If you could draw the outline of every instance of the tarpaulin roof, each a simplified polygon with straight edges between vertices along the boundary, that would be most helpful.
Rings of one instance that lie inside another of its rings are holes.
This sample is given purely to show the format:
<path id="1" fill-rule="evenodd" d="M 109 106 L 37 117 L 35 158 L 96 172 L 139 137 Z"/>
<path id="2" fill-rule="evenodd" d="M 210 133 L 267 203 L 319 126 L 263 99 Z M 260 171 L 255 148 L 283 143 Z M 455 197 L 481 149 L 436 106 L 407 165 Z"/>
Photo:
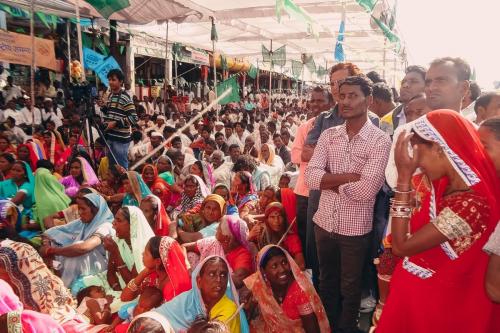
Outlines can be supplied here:
<path id="1" fill-rule="evenodd" d="M 135 24 L 145 24 L 155 21 L 170 20 L 179 22 L 193 15 L 195 19 L 200 16 L 199 12 L 194 10 L 174 1 L 164 0 L 129 0 L 130 6 L 120 10 L 111 15 L 109 19 Z M 75 6 L 76 0 L 34 0 L 35 4 L 35 10 L 64 17 L 75 17 Z M 89 4 L 83 0 L 79 0 L 79 5 L 81 17 L 94 18 L 102 18 L 101 14 Z M 31 0 L 3 0 L 0 2 L 30 10 Z"/>
<path id="2" fill-rule="evenodd" d="M 213 45 L 210 38 L 211 26 L 210 16 L 215 17 L 218 37 L 216 50 L 224 53 L 228 56 L 245 57 L 255 64 L 260 61 L 259 67 L 263 69 L 261 49 L 263 44 L 269 49 L 271 40 L 273 40 L 273 49 L 286 45 L 287 59 L 301 60 L 301 54 L 313 55 L 317 66 L 330 67 L 335 63 L 334 50 L 343 11 L 345 12 L 345 40 L 343 44 L 346 61 L 354 62 L 366 72 L 372 70 L 384 73 L 388 81 L 397 81 L 394 75 L 400 72 L 403 60 L 402 54 L 395 51 L 395 45 L 386 40 L 382 31 L 372 20 L 369 13 L 355 1 L 293 0 L 296 4 L 306 11 L 314 23 L 315 32 L 311 33 L 307 28 L 305 22 L 295 17 L 291 18 L 284 12 L 279 23 L 276 16 L 276 0 L 231 0 L 175 0 L 176 3 L 199 12 L 203 16 L 188 18 L 181 23 L 169 23 L 169 40 L 211 50 Z M 131 32 L 143 32 L 164 39 L 166 34 L 166 24 L 151 23 L 144 25 L 127 25 Z M 378 0 L 383 6 L 389 0 Z M 285 67 L 291 67 L 289 61 Z"/>

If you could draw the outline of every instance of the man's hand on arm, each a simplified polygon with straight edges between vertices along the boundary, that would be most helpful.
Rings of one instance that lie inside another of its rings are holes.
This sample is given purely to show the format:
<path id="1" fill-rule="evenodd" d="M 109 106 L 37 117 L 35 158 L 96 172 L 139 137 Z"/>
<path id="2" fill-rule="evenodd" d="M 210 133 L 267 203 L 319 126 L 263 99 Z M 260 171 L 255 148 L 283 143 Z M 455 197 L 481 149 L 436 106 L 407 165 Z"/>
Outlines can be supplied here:
<path id="1" fill-rule="evenodd" d="M 332 190 L 338 193 L 339 186 L 347 183 L 359 181 L 361 176 L 360 174 L 350 173 L 337 174 L 325 173 L 322 178 L 320 185 L 320 189 L 325 190 Z"/>
<path id="2" fill-rule="evenodd" d="M 315 147 L 315 145 L 304 145 L 302 150 L 301 157 L 302 162 L 309 162 L 311 159 L 313 155 Z"/>

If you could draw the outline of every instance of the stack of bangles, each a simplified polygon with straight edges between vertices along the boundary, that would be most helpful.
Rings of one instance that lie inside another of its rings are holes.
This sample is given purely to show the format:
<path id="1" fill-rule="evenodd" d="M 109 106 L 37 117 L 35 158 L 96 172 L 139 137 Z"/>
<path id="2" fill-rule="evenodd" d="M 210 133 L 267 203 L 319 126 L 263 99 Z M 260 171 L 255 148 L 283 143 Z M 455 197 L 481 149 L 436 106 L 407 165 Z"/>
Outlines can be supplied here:
<path id="1" fill-rule="evenodd" d="M 407 198 L 406 200 L 401 200 L 391 199 L 390 216 L 393 218 L 400 218 L 407 219 L 411 218 L 412 212 L 412 207 L 410 203 L 410 194 L 414 192 L 412 191 L 397 191 L 396 189 L 395 193 L 403 194 L 408 197 Z"/>
<path id="2" fill-rule="evenodd" d="M 136 283 L 134 278 L 132 278 L 127 285 L 128 288 L 133 292 L 137 291 L 138 289 L 138 287 Z"/>

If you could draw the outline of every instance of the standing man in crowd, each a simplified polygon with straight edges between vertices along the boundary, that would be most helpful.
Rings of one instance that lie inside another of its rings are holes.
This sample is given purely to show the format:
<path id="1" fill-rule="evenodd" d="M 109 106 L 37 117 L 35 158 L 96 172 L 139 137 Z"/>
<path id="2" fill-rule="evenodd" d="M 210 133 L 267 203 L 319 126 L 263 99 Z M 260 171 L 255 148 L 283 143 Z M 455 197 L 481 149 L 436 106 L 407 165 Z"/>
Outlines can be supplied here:
<path id="1" fill-rule="evenodd" d="M 321 190 L 320 204 L 313 218 L 320 272 L 319 285 L 320 293 L 329 321 L 344 333 L 359 333 L 357 322 L 361 296 L 363 267 L 370 243 L 373 223 L 373 212 L 376 196 L 384 181 L 384 172 L 388 159 L 391 144 L 390 139 L 386 134 L 371 123 L 368 118 L 368 108 L 372 102 L 372 82 L 363 75 L 349 77 L 339 83 L 339 114 L 346 122 L 342 125 L 329 128 L 322 133 L 306 171 L 306 184 L 310 189 Z"/>
<path id="2" fill-rule="evenodd" d="M 400 91 L 400 96 L 399 101 L 402 103 L 382 118 L 380 128 L 390 135 L 392 135 L 398 126 L 406 124 L 405 105 L 415 96 L 424 91 L 425 83 L 426 69 L 420 66 L 410 66 L 406 68 L 405 75 L 402 81 Z"/>
<path id="3" fill-rule="evenodd" d="M 131 139 L 132 127 L 136 126 L 138 119 L 135 108 L 131 98 L 122 88 L 124 77 L 123 73 L 118 69 L 112 69 L 107 76 L 109 83 L 110 93 L 104 109 L 104 121 L 106 124 L 105 134 L 112 152 L 116 160 L 114 160 L 111 154 L 107 155 L 112 164 L 118 164 L 127 169 L 129 164 L 128 157 L 128 151 Z"/>

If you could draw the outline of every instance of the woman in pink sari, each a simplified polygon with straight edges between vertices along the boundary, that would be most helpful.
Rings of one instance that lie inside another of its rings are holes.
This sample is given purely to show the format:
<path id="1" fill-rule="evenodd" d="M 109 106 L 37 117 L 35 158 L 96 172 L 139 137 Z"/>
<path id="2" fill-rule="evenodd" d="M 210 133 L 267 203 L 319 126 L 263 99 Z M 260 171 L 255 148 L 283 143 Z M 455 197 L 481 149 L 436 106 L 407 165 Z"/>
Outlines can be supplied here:
<path id="1" fill-rule="evenodd" d="M 70 197 L 75 197 L 80 187 L 85 186 L 90 187 L 96 185 L 99 181 L 94 171 L 90 165 L 84 157 L 78 157 L 71 160 L 69 164 L 70 168 L 70 175 L 63 177 L 60 182 L 65 188 L 65 193 Z"/>
<path id="2" fill-rule="evenodd" d="M 498 325 L 500 317 L 494 316 L 495 306 L 487 297 L 484 287 L 484 280 L 489 256 L 482 251 L 499 218 L 500 185 L 493 165 L 479 139 L 477 131 L 472 124 L 455 111 L 447 110 L 436 110 L 414 121 L 411 134 L 402 133 L 397 142 L 395 152 L 398 177 L 394 200 L 390 211 L 392 219 L 391 229 L 393 254 L 403 258 L 392 276 L 388 297 L 376 333 L 464 332 L 493 332 L 492 325 Z M 413 193 L 410 182 L 417 167 L 421 169 L 432 185 L 429 200 L 413 203 L 410 199 Z M 413 158 L 407 153 L 410 139 L 413 146 Z M 421 214 L 421 219 L 411 219 L 415 209 Z"/>
<path id="3" fill-rule="evenodd" d="M 97 326 L 86 324 L 76 311 L 76 302 L 73 298 L 70 292 L 64 285 L 61 279 L 51 272 L 35 249 L 28 244 L 5 240 L 0 243 L 0 278 L 10 284 L 17 294 L 25 309 L 34 311 L 49 316 L 68 333 L 97 333 L 108 325 L 99 325 Z M 37 330 L 34 332 L 45 332 Z"/>
<path id="4" fill-rule="evenodd" d="M 65 332 L 61 325 L 52 319 L 49 315 L 29 310 L 24 310 L 22 304 L 12 288 L 7 282 L 0 278 L 0 332 L 17 333 L 63 333 Z M 3 316 L 5 320 L 2 319 Z"/>

